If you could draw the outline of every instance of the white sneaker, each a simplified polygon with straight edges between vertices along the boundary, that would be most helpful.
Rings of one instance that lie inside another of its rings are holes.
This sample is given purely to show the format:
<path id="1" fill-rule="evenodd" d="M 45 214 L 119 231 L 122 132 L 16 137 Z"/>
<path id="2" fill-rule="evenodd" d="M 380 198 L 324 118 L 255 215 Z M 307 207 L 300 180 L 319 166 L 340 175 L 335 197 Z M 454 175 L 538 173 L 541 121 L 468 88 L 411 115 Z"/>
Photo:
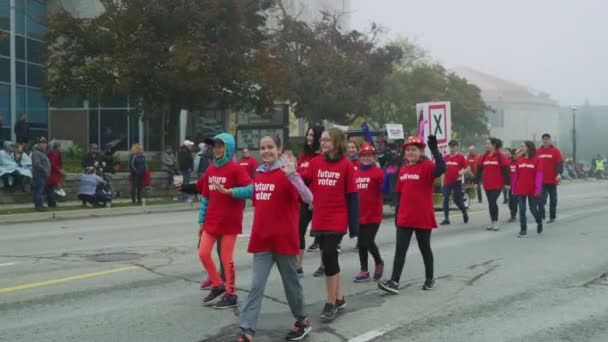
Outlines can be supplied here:
<path id="1" fill-rule="evenodd" d="M 55 192 L 58 196 L 65 197 L 67 195 L 63 188 L 59 189 L 56 189 Z"/>
<path id="2" fill-rule="evenodd" d="M 492 225 L 493 230 L 495 231 L 499 231 L 500 229 L 498 222 L 493 222 Z"/>
<path id="3" fill-rule="evenodd" d="M 490 231 L 494 230 L 494 224 L 493 222 L 489 224 L 486 228 L 489 232 Z"/>

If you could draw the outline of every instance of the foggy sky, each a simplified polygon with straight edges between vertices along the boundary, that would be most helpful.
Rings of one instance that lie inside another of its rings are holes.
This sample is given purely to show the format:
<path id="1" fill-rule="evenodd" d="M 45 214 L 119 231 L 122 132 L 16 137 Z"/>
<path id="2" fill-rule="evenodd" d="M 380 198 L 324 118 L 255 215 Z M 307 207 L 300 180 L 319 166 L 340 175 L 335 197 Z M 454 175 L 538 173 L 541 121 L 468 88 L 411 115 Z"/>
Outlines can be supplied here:
<path id="1" fill-rule="evenodd" d="M 446 67 L 467 66 L 548 93 L 562 105 L 582 104 L 587 98 L 592 105 L 608 105 L 608 1 L 601 0 L 447 0 L 352 0 L 352 28 L 364 30 L 373 21 L 389 30 L 389 38 L 402 35 L 412 39 L 428 51 L 431 56 Z"/>

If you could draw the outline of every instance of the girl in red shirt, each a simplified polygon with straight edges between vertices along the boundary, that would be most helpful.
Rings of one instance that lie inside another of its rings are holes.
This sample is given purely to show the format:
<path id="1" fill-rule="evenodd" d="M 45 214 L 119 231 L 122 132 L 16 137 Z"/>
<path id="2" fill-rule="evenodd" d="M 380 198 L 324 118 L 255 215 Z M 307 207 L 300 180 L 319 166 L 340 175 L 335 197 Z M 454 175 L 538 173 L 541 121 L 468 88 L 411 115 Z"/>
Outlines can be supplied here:
<path id="1" fill-rule="evenodd" d="M 370 279 L 370 274 L 368 270 L 368 252 L 373 256 L 375 264 L 373 279 L 377 282 L 383 275 L 384 262 L 381 257 L 377 246 L 375 242 L 375 238 L 382 220 L 383 206 L 383 199 L 381 189 L 384 182 L 384 173 L 382 169 L 376 166 L 376 151 L 373 145 L 367 142 L 362 145 L 360 152 L 360 158 L 361 164 L 355 175 L 360 201 L 360 224 L 358 238 L 358 250 L 360 261 L 361 271 L 354 279 L 355 282 L 362 282 Z"/>
<path id="2" fill-rule="evenodd" d="M 443 157 L 439 151 L 436 136 L 428 136 L 428 145 L 435 162 L 429 160 L 424 156 L 425 143 L 418 137 L 412 135 L 402 147 L 405 151 L 406 160 L 400 171 L 396 190 L 397 198 L 395 220 L 397 230 L 396 241 L 396 248 L 392 275 L 390 279 L 384 282 L 378 283 L 380 289 L 392 294 L 399 294 L 399 284 L 411 238 L 414 232 L 424 261 L 426 279 L 422 290 L 431 290 L 435 286 L 433 265 L 434 261 L 430 242 L 432 229 L 437 228 L 434 208 L 433 193 L 435 179 L 445 173 L 447 168 Z"/>
<path id="3" fill-rule="evenodd" d="M 537 233 L 541 234 L 543 230 L 543 225 L 542 218 L 539 211 L 539 200 L 542 192 L 543 176 L 542 164 L 540 158 L 537 156 L 535 144 L 531 141 L 525 141 L 521 148 L 522 156 L 517 160 L 513 186 L 515 194 L 518 196 L 518 200 L 520 215 L 520 223 L 521 229 L 518 237 L 525 237 L 527 234 L 527 229 L 526 204 L 529 204 L 530 210 L 537 223 Z"/>
<path id="4" fill-rule="evenodd" d="M 361 163 L 360 160 L 359 151 L 359 147 L 356 141 L 349 141 L 347 145 L 347 157 L 352 163 L 355 168 L 356 171 L 358 167 L 359 167 Z"/>
<path id="5" fill-rule="evenodd" d="M 218 309 L 228 308 L 237 306 L 237 298 L 235 284 L 235 266 L 233 258 L 237 235 L 242 233 L 243 214 L 245 203 L 242 198 L 247 198 L 242 193 L 249 194 L 253 192 L 252 181 L 245 169 L 233 161 L 236 146 L 234 138 L 226 133 L 221 133 L 205 142 L 213 147 L 213 162 L 196 184 L 202 196 L 199 214 L 200 233 L 201 239 L 199 250 L 199 257 L 211 280 L 213 287 L 208 295 L 203 299 L 203 303 L 210 305 L 220 296 L 225 295 L 213 306 Z M 221 239 L 221 261 L 226 271 L 226 282 L 224 285 L 211 255 L 212 249 L 218 239 Z"/>
<path id="6" fill-rule="evenodd" d="M 321 135 L 324 129 L 322 126 L 315 126 L 308 129 L 303 150 L 299 155 L 297 171 L 299 174 L 303 174 L 310 164 L 313 159 L 319 155 Z M 300 252 L 297 261 L 298 273 L 301 277 L 303 274 L 303 270 L 302 265 L 304 253 L 306 246 L 306 233 L 309 225 L 312 219 L 312 208 L 309 204 L 302 203 L 300 208 L 299 221 Z M 308 250 L 312 252 L 318 251 L 319 246 L 315 238 L 315 240 Z"/>
<path id="7" fill-rule="evenodd" d="M 346 151 L 346 138 L 343 132 L 334 128 L 323 131 L 321 138 L 321 147 L 322 155 L 313 159 L 304 174 L 304 178 L 308 183 L 315 199 L 312 221 L 312 235 L 319 238 L 323 268 L 326 276 L 327 301 L 321 316 L 323 320 L 329 321 L 334 319 L 338 310 L 344 308 L 346 304 L 340 281 L 340 268 L 338 258 L 338 245 L 341 238 L 350 230 L 350 237 L 356 237 L 359 227 L 359 197 L 356 186 L 354 169 L 350 161 L 345 157 Z"/>
<path id="8" fill-rule="evenodd" d="M 264 136 L 260 141 L 260 154 L 263 164 L 257 170 L 254 182 L 254 189 L 251 195 L 254 205 L 254 217 L 248 251 L 254 255 L 252 269 L 252 284 L 247 301 L 240 314 L 240 325 L 243 332 L 238 341 L 247 342 L 252 341 L 255 334 L 265 288 L 270 272 L 275 263 L 282 278 L 285 294 L 296 323 L 286 337 L 287 340 L 301 340 L 312 330 L 306 311 L 302 287 L 297 272 L 297 257 L 300 251 L 300 244 L 298 228 L 298 217 L 301 203 L 312 204 L 312 194 L 296 172 L 296 160 L 289 151 L 279 158 L 282 149 L 279 137 Z"/>
<path id="9" fill-rule="evenodd" d="M 476 173 L 476 182 L 483 178 L 483 186 L 485 190 L 488 201 L 491 223 L 486 230 L 490 230 L 499 231 L 499 225 L 498 225 L 499 211 L 497 201 L 503 189 L 503 188 L 510 189 L 510 185 L 509 168 L 507 162 L 507 158 L 501 153 L 502 141 L 499 139 L 491 137 L 486 144 L 486 152 L 482 157 Z"/>

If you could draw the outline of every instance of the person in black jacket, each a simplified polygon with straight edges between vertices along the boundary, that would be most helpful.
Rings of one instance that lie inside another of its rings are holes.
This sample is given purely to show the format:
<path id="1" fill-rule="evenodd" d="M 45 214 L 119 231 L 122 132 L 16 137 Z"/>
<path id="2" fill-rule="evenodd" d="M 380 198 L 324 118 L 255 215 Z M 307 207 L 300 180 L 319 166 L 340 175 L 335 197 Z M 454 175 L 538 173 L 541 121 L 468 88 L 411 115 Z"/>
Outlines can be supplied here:
<path id="1" fill-rule="evenodd" d="M 179 169 L 180 172 L 183 176 L 183 184 L 189 184 L 194 165 L 194 162 L 192 154 L 192 148 L 194 144 L 191 140 L 185 140 L 180 149 L 177 156 Z M 182 201 L 187 201 L 190 197 L 184 193 L 181 198 Z"/>
<path id="2" fill-rule="evenodd" d="M 85 170 L 90 167 L 94 167 L 97 170 L 101 168 L 101 156 L 99 153 L 97 144 L 91 144 L 89 148 L 89 152 L 83 157 L 81 164 L 81 165 L 84 171 Z"/>
<path id="3" fill-rule="evenodd" d="M 14 131 L 16 136 L 17 142 L 17 143 L 24 144 L 29 144 L 30 127 L 29 123 L 27 121 L 27 116 L 24 112 L 24 114 L 21 114 L 19 121 L 15 124 Z"/>
<path id="4" fill-rule="evenodd" d="M 142 204 L 142 197 L 143 183 L 146 176 L 147 170 L 147 166 L 145 158 L 143 154 L 143 147 L 139 144 L 134 144 L 131 149 L 131 154 L 129 158 L 129 169 L 131 176 L 132 180 L 131 187 L 131 193 L 132 203 L 135 204 L 137 198 L 137 204 Z"/>

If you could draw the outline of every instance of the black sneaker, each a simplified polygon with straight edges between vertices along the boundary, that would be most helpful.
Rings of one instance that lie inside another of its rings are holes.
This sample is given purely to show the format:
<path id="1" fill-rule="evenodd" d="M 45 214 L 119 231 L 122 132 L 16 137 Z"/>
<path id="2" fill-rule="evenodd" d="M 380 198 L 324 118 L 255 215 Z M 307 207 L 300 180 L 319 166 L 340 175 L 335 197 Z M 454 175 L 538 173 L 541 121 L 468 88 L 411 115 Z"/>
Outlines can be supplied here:
<path id="1" fill-rule="evenodd" d="M 301 266 L 299 269 L 298 267 L 296 272 L 299 277 L 303 277 L 304 274 L 303 269 Z"/>
<path id="2" fill-rule="evenodd" d="M 520 231 L 520 233 L 518 235 L 519 238 L 522 238 L 527 236 L 527 231 Z"/>
<path id="3" fill-rule="evenodd" d="M 516 217 L 514 216 L 513 216 L 507 221 L 510 223 L 512 223 L 516 221 Z"/>
<path id="4" fill-rule="evenodd" d="M 218 302 L 214 305 L 214 309 L 224 309 L 236 307 L 238 303 L 238 299 L 237 295 L 225 294 L 224 295 L 219 302 Z"/>
<path id="5" fill-rule="evenodd" d="M 396 282 L 392 280 L 388 280 L 383 282 L 379 282 L 378 285 L 379 289 L 391 294 L 399 294 L 399 284 Z"/>
<path id="6" fill-rule="evenodd" d="M 341 310 L 345 308 L 346 308 L 347 304 L 344 296 L 341 300 L 336 299 L 336 308 L 337 310 Z"/>
<path id="7" fill-rule="evenodd" d="M 557 220 L 555 218 L 551 218 L 546 222 L 549 224 L 553 223 Z"/>
<path id="8" fill-rule="evenodd" d="M 314 243 L 308 247 L 307 251 L 310 252 L 318 252 L 319 250 L 319 244 L 315 243 Z"/>
<path id="9" fill-rule="evenodd" d="M 445 226 L 450 225 L 450 221 L 446 219 L 444 219 L 440 224 L 441 226 Z"/>
<path id="10" fill-rule="evenodd" d="M 296 322 L 290 332 L 286 335 L 286 340 L 291 341 L 298 341 L 303 339 L 312 331 L 312 327 L 308 319 L 304 319 Z"/>
<path id="11" fill-rule="evenodd" d="M 323 266 L 320 266 L 313 274 L 314 277 L 321 277 L 325 276 L 325 270 Z"/>
<path id="12" fill-rule="evenodd" d="M 422 288 L 422 290 L 428 291 L 434 289 L 435 287 L 435 283 L 434 279 L 427 279 L 424 284 Z"/>
<path id="13" fill-rule="evenodd" d="M 331 321 L 336 318 L 337 310 L 336 305 L 328 303 L 326 303 L 323 311 L 321 315 L 321 319 L 327 321 Z"/>
<path id="14" fill-rule="evenodd" d="M 210 304 L 225 293 L 225 289 L 224 285 L 221 285 L 217 287 L 213 287 L 208 295 L 203 299 L 203 303 L 206 304 Z"/>
<path id="15" fill-rule="evenodd" d="M 468 210 L 465 209 L 463 212 L 463 221 L 466 225 L 467 224 L 469 223 L 469 219 Z"/>
<path id="16" fill-rule="evenodd" d="M 541 222 L 542 223 L 538 223 L 537 226 L 537 233 L 540 234 L 543 232 L 543 223 Z"/>

